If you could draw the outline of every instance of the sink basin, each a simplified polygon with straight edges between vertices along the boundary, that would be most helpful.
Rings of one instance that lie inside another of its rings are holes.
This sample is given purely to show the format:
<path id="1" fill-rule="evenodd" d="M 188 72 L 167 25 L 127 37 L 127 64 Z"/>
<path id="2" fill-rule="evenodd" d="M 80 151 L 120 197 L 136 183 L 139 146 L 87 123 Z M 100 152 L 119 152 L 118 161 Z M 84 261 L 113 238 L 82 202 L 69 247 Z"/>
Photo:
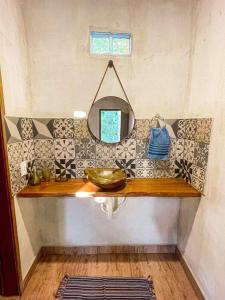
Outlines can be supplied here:
<path id="1" fill-rule="evenodd" d="M 121 169 L 107 168 L 86 168 L 84 172 L 87 177 L 87 179 L 97 186 L 105 190 L 109 190 L 118 189 L 124 187 L 126 184 L 126 173 L 125 171 Z"/>

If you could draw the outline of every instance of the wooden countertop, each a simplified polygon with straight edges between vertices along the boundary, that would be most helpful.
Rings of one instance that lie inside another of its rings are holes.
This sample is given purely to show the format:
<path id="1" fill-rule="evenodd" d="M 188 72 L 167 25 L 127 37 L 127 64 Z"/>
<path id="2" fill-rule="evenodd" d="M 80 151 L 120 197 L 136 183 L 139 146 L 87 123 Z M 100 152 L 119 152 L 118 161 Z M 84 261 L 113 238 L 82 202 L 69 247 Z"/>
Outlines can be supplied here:
<path id="1" fill-rule="evenodd" d="M 99 188 L 90 182 L 83 179 L 72 179 L 66 182 L 59 182 L 51 181 L 47 183 L 41 183 L 41 185 L 35 186 L 27 186 L 16 195 L 19 197 L 24 197 L 28 198 L 33 197 L 102 197 L 111 197 L 116 196 L 125 197 L 123 196 L 130 197 L 146 196 L 159 197 L 200 197 L 201 193 L 199 192 L 193 187 L 180 178 L 148 178 L 138 179 L 136 178 L 128 180 L 127 185 L 123 189 L 112 191 L 104 191 Z"/>

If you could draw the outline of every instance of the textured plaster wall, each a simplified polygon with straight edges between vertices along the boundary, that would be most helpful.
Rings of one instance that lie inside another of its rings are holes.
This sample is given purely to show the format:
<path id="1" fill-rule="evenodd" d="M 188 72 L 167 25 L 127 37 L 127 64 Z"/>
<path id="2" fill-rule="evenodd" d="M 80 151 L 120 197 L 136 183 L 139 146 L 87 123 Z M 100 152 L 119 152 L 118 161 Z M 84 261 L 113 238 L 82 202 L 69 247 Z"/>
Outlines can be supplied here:
<path id="1" fill-rule="evenodd" d="M 225 155 L 225 38 L 225 0 L 219 0 L 215 1 L 206 0 L 199 1 L 196 13 L 195 42 L 193 53 L 190 80 L 190 96 L 187 108 L 187 113 L 190 117 L 196 115 L 200 117 L 211 115 L 214 119 L 211 141 L 205 192 L 205 196 L 202 198 L 197 211 L 196 203 L 187 203 L 185 198 L 182 202 L 178 240 L 185 259 L 201 287 L 207 299 L 225 299 L 225 287 L 224 283 L 225 273 L 225 203 L 225 190 L 224 177 Z M 195 217 L 193 221 L 193 214 Z"/>
<path id="2" fill-rule="evenodd" d="M 3 79 L 7 115 L 27 115 L 47 117 L 64 116 L 70 117 L 75 109 L 88 110 L 108 58 L 92 58 L 88 52 L 88 36 L 89 26 L 97 30 L 130 31 L 134 34 L 134 51 L 132 56 L 121 59 L 114 59 L 134 109 L 138 118 L 152 117 L 157 111 L 167 118 L 188 117 L 214 117 L 213 129 L 205 194 L 199 205 L 186 199 L 182 200 L 179 224 L 179 246 L 194 275 L 198 281 L 207 299 L 224 299 L 225 254 L 225 225 L 224 221 L 225 207 L 224 169 L 225 161 L 225 29 L 225 0 L 199 1 L 196 9 L 196 1 L 138 1 L 138 5 L 133 1 L 94 1 L 26 0 L 22 1 L 28 40 L 28 48 L 31 88 L 33 99 L 29 98 L 29 88 L 26 45 L 23 23 L 17 6 L 19 2 L 2 0 L 0 4 L 0 60 Z M 110 242 L 120 242 L 123 238 L 142 243 L 143 241 L 160 243 L 175 242 L 176 222 L 178 207 L 177 198 L 171 206 L 171 199 L 131 199 L 112 221 L 108 221 L 91 199 L 69 199 L 47 200 L 46 202 L 19 199 L 16 203 L 16 208 L 23 277 L 25 276 L 37 252 L 40 243 L 58 242 L 86 244 L 90 240 L 97 243 Z M 107 81 L 102 94 L 120 94 L 115 81 L 111 84 Z M 101 232 L 103 236 L 96 234 L 94 240 L 90 230 L 94 223 L 97 227 L 95 232 Z M 140 229 L 144 229 L 141 237 L 132 227 L 132 221 Z M 46 233 L 47 219 L 53 234 Z M 81 236 L 77 229 L 84 230 L 87 235 Z M 83 227 L 78 221 L 82 215 Z M 141 206 L 137 201 L 143 201 L 143 212 Z M 167 205 L 171 212 L 173 218 L 168 214 Z M 132 235 L 125 235 L 124 228 Z"/>
<path id="3" fill-rule="evenodd" d="M 19 1 L 11 0 L 1 0 L 0 3 L 0 68 L 2 76 L 4 92 L 6 114 L 16 116 L 30 116 L 30 98 L 28 64 L 27 56 L 26 39 L 24 24 L 19 3 Z"/>
<path id="4" fill-rule="evenodd" d="M 128 198 L 116 215 L 113 216 L 111 220 L 108 220 L 106 215 L 101 210 L 99 204 L 95 202 L 93 198 L 52 198 L 44 199 L 41 204 L 41 213 L 38 217 L 41 221 L 39 222 L 43 245 L 102 245 L 135 244 L 175 244 L 177 241 L 177 220 L 179 208 L 179 199 L 153 198 L 146 198 Z M 161 217 L 166 210 L 170 218 Z M 27 199 L 21 199 L 21 205 L 23 200 Z"/>
<path id="5" fill-rule="evenodd" d="M 170 1 L 166 0 L 115 0 L 111 1 L 99 0 L 95 1 L 89 0 L 69 0 L 65 1 L 59 0 L 23 0 L 23 13 L 27 32 L 30 63 L 30 69 L 32 97 L 32 107 L 33 117 L 72 117 L 74 109 L 88 111 L 108 61 L 111 57 L 98 57 L 89 55 L 89 30 L 124 32 L 131 32 L 133 36 L 133 52 L 131 57 L 112 57 L 134 109 L 137 118 L 149 118 L 158 112 L 168 118 L 174 118 L 183 117 L 183 110 L 186 99 L 191 40 L 191 15 L 195 2 L 190 0 L 176 0 Z M 107 95 L 114 95 L 123 96 L 113 71 L 109 71 L 99 97 Z"/>
<path id="6" fill-rule="evenodd" d="M 6 114 L 16 116 L 22 115 L 25 116 L 30 116 L 30 98 L 28 70 L 26 40 L 24 25 L 19 2 L 14 0 L 0 0 L 0 68 L 2 77 L 4 93 L 4 98 Z M 29 232 L 30 228 L 26 228 L 23 216 L 26 212 L 27 220 L 34 221 L 31 217 L 36 210 L 37 204 L 32 202 L 27 203 L 25 211 L 21 211 L 16 198 L 15 199 L 15 205 L 20 252 L 21 264 L 23 277 L 25 276 L 31 265 L 40 247 L 40 238 L 37 238 L 37 231 L 33 230 L 32 235 Z M 32 245 L 31 240 L 31 236 L 36 237 Z"/>
<path id="7" fill-rule="evenodd" d="M 32 117 L 71 117 L 74 110 L 83 110 L 88 111 L 106 65 L 110 57 L 92 57 L 89 53 L 89 29 L 98 30 L 131 32 L 133 36 L 133 53 L 131 57 L 113 58 L 133 107 L 137 118 L 149 118 L 158 112 L 168 118 L 183 117 L 183 109 L 186 98 L 190 53 L 191 31 L 191 15 L 194 2 L 182 0 L 178 1 L 146 0 L 137 1 L 131 0 L 98 1 L 48 0 L 21 0 L 21 4 L 25 25 L 27 37 L 29 64 L 29 72 L 31 84 L 31 97 L 29 102 L 26 97 L 7 99 L 7 115 L 24 115 L 15 105 L 17 99 L 18 106 L 22 107 L 26 101 L 26 110 L 31 105 Z M 178 204 L 178 199 L 143 199 L 131 199 L 112 221 L 108 221 L 91 199 L 60 199 L 56 201 L 34 202 L 28 204 L 19 199 L 17 210 L 18 227 L 20 242 L 23 277 L 25 276 L 38 247 L 37 243 L 84 244 L 135 243 L 175 243 L 176 239 Z M 123 96 L 115 77 L 107 77 L 99 97 L 106 95 L 112 95 Z M 18 33 L 19 38 L 23 37 L 24 54 L 25 46 L 24 33 Z M 25 53 L 21 62 L 27 67 Z M 96 231 L 91 230 L 95 223 Z M 8 55 L 9 60 L 14 55 Z M 24 92 L 26 86 L 23 80 Z M 7 21 L 12 22 L 10 16 Z M 82 219 L 82 223 L 77 222 Z M 39 232 L 34 234 L 35 230 Z"/>

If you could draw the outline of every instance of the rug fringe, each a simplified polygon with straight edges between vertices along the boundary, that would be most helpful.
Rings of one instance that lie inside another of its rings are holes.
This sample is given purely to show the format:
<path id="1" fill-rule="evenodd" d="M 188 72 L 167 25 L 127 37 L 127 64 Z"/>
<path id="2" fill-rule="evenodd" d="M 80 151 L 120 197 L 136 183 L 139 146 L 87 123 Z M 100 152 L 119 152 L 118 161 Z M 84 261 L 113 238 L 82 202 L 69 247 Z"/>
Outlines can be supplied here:
<path id="1" fill-rule="evenodd" d="M 149 284 L 149 288 L 150 294 L 152 300 L 156 300 L 156 296 L 154 286 L 152 277 L 149 275 L 147 278 Z"/>
<path id="2" fill-rule="evenodd" d="M 57 291 L 55 295 L 55 299 L 58 300 L 59 300 L 63 299 L 63 297 L 67 284 L 68 281 L 70 276 L 67 274 L 65 274 L 65 275 L 61 281 Z"/>

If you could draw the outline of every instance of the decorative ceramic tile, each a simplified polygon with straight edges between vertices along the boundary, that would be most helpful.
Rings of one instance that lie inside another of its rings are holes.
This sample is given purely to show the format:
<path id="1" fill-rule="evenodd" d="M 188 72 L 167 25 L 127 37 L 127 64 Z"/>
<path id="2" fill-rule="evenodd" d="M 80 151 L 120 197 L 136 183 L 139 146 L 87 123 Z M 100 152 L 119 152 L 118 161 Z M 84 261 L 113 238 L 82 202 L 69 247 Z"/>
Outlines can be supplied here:
<path id="1" fill-rule="evenodd" d="M 51 139 L 53 136 L 53 119 L 43 118 L 36 118 L 38 119 L 33 119 L 33 125 L 34 135 L 34 139 Z"/>
<path id="2" fill-rule="evenodd" d="M 210 140 L 211 131 L 212 123 L 212 119 L 198 119 L 197 122 L 197 126 L 196 130 L 195 139 L 197 142 L 203 142 L 209 144 Z"/>
<path id="3" fill-rule="evenodd" d="M 20 164 L 23 160 L 23 151 L 22 142 L 17 142 L 19 143 L 8 144 L 8 154 L 9 164 L 15 168 L 19 168 L 20 166 Z"/>
<path id="4" fill-rule="evenodd" d="M 76 178 L 86 178 L 86 176 L 84 172 L 84 169 L 77 169 L 75 170 L 76 176 Z"/>
<path id="5" fill-rule="evenodd" d="M 190 163 L 183 159 L 178 160 L 180 161 L 176 160 L 175 163 L 176 167 L 175 170 L 176 177 L 181 177 L 187 181 L 187 182 L 191 183 L 192 175 L 192 163 Z"/>
<path id="6" fill-rule="evenodd" d="M 176 159 L 178 159 L 178 160 L 183 158 L 184 154 L 184 139 L 178 139 L 176 143 Z"/>
<path id="7" fill-rule="evenodd" d="M 170 160 L 170 169 L 169 174 L 170 172 L 170 177 L 176 177 L 176 173 L 175 172 L 176 166 L 175 161 L 177 160 Z"/>
<path id="8" fill-rule="evenodd" d="M 84 172 L 85 168 L 94 168 L 96 166 L 96 162 L 95 160 L 87 159 L 77 159 L 75 160 L 76 170 L 76 178 L 85 178 L 86 176 Z"/>
<path id="9" fill-rule="evenodd" d="M 179 139 L 183 139 L 186 138 L 186 120 L 184 119 L 182 119 L 178 121 L 177 128 L 177 136 Z"/>
<path id="10" fill-rule="evenodd" d="M 153 178 L 154 176 L 155 161 L 154 161 L 147 159 L 137 159 L 136 162 L 136 177 L 141 178 L 147 177 L 148 178 Z"/>
<path id="11" fill-rule="evenodd" d="M 74 120 L 74 137 L 77 138 L 89 138 L 90 140 L 91 136 L 91 135 L 88 129 L 87 122 L 87 120 L 86 119 L 83 119 L 79 120 Z"/>
<path id="12" fill-rule="evenodd" d="M 55 167 L 56 177 L 63 176 L 65 176 L 67 178 L 76 178 L 76 169 L 75 160 L 73 159 L 68 160 L 66 159 L 58 159 L 60 160 L 55 160 Z"/>
<path id="13" fill-rule="evenodd" d="M 118 168 L 125 169 L 127 174 L 127 176 L 128 178 L 133 177 L 135 177 L 135 168 L 136 170 L 135 160 L 133 159 L 125 160 L 127 159 L 118 159 L 117 161 L 116 159 L 116 164 Z"/>
<path id="14" fill-rule="evenodd" d="M 147 153 L 148 139 L 140 139 L 136 140 L 136 157 L 142 159 L 148 158 L 147 157 Z"/>
<path id="15" fill-rule="evenodd" d="M 191 181 L 192 186 L 196 188 L 199 192 L 203 193 L 204 191 L 204 182 L 202 181 L 198 178 L 194 176 L 192 176 L 192 183 Z"/>
<path id="16" fill-rule="evenodd" d="M 116 149 L 116 154 L 117 158 L 124 159 L 131 159 L 136 157 L 136 140 L 132 139 L 125 140 L 121 142 L 122 143 L 117 144 Z"/>
<path id="17" fill-rule="evenodd" d="M 54 119 L 53 124 L 53 136 L 56 138 L 73 138 L 74 136 L 74 120 L 72 119 Z"/>
<path id="18" fill-rule="evenodd" d="M 168 160 L 156 160 L 154 166 L 155 164 L 155 169 L 160 170 L 168 170 L 170 167 L 170 161 Z"/>
<path id="19" fill-rule="evenodd" d="M 194 164 L 201 168 L 205 168 L 206 170 L 208 159 L 208 157 L 209 145 L 202 142 L 198 143 L 197 141 L 196 144 L 194 155 L 194 161 L 193 159 Z"/>
<path id="20" fill-rule="evenodd" d="M 210 137 L 212 119 L 165 120 L 165 123 L 158 125 L 165 125 L 169 132 L 171 139 L 171 143 L 168 161 L 152 161 L 146 158 L 149 131 L 151 126 L 151 120 L 137 120 L 134 129 L 128 138 L 117 144 L 109 145 L 100 142 L 96 142 L 91 136 L 88 130 L 86 120 L 60 119 L 33 119 L 33 124 L 31 119 L 8 117 L 6 120 L 6 129 L 8 141 L 10 168 L 19 168 L 20 162 L 24 159 L 31 163 L 35 157 L 37 168 L 42 168 L 46 165 L 51 169 L 54 177 L 56 165 L 58 174 L 66 173 L 68 177 L 84 178 L 84 169 L 88 167 L 94 167 L 125 168 L 129 177 L 171 177 L 180 176 L 189 182 L 192 180 L 194 186 L 200 190 L 204 187 L 205 171 L 207 165 L 208 153 L 208 145 Z M 19 173 L 20 180 L 19 184 L 15 179 L 14 184 L 14 190 L 20 189 L 26 182 L 25 178 L 21 178 Z M 53 132 L 56 139 L 53 141 Z M 34 144 L 32 139 L 34 133 Z M 199 142 L 194 144 L 194 140 Z M 23 143 L 20 142 L 23 138 Z"/>
<path id="21" fill-rule="evenodd" d="M 11 168 L 10 171 L 10 178 L 12 194 L 14 195 L 18 193 L 21 189 L 21 176 L 19 168 Z"/>
<path id="22" fill-rule="evenodd" d="M 136 159 L 136 168 L 143 169 L 153 169 L 151 170 L 155 169 L 155 162 L 154 160 L 146 159 Z"/>
<path id="23" fill-rule="evenodd" d="M 54 140 L 55 158 L 58 159 L 68 159 L 75 158 L 75 144 L 73 139 L 56 139 Z"/>
<path id="24" fill-rule="evenodd" d="M 177 142 L 177 140 L 175 139 L 171 139 L 171 142 L 169 150 L 169 154 L 168 156 L 169 160 L 175 160 L 176 158 Z"/>
<path id="25" fill-rule="evenodd" d="M 75 148 L 76 158 L 85 159 L 95 159 L 95 155 L 96 149 L 95 141 L 93 139 L 83 138 L 81 139 L 75 139 Z"/>
<path id="26" fill-rule="evenodd" d="M 54 159 L 37 159 L 35 160 L 35 164 L 37 168 L 38 169 L 42 169 L 46 168 L 50 170 L 51 170 L 51 177 L 55 177 L 55 163 Z"/>
<path id="27" fill-rule="evenodd" d="M 32 168 L 34 164 L 34 160 L 30 160 L 32 161 L 27 161 L 27 174 L 28 175 L 24 176 L 25 181 L 25 185 L 29 184 L 28 183 L 28 179 L 30 176 L 32 169 Z"/>
<path id="28" fill-rule="evenodd" d="M 54 157 L 54 149 L 53 140 L 45 139 L 41 139 L 39 140 L 34 140 L 35 156 L 36 159 L 53 159 Z"/>
<path id="29" fill-rule="evenodd" d="M 192 166 L 193 172 L 193 176 L 199 179 L 199 180 L 204 182 L 205 180 L 206 174 L 206 170 L 203 168 L 201 168 L 193 164 Z"/>
<path id="30" fill-rule="evenodd" d="M 173 173 L 173 169 L 171 167 L 171 162 L 168 160 L 164 161 L 155 161 L 155 177 L 159 178 L 168 177 L 172 177 L 174 172 Z"/>
<path id="31" fill-rule="evenodd" d="M 154 178 L 155 176 L 154 170 L 150 169 L 136 169 L 136 178 Z"/>
<path id="32" fill-rule="evenodd" d="M 136 122 L 136 138 L 140 139 L 144 139 L 148 138 L 149 134 L 149 132 L 151 125 L 151 120 L 149 119 L 137 119 Z"/>
<path id="33" fill-rule="evenodd" d="M 89 159 L 76 159 L 75 161 L 76 169 L 94 168 L 95 166 L 95 160 Z"/>
<path id="34" fill-rule="evenodd" d="M 96 159 L 112 159 L 116 157 L 116 146 L 114 145 L 110 145 L 99 142 L 97 142 L 96 145 Z"/>
<path id="35" fill-rule="evenodd" d="M 189 162 L 193 163 L 194 159 L 195 151 L 195 145 L 196 143 L 194 141 L 190 140 L 184 140 L 184 153 L 183 158 Z"/>
<path id="36" fill-rule="evenodd" d="M 14 143 L 18 142 L 22 140 L 21 135 L 19 129 L 19 123 L 20 119 L 17 117 L 6 117 L 5 120 L 5 126 L 7 138 L 7 144 Z"/>
<path id="37" fill-rule="evenodd" d="M 33 131 L 33 123 L 32 119 L 28 118 L 21 118 L 19 124 L 20 122 L 21 130 L 21 136 L 23 140 L 29 140 L 33 139 L 34 136 Z"/>
<path id="38" fill-rule="evenodd" d="M 33 139 L 31 140 L 27 140 L 23 141 L 22 145 L 23 151 L 23 160 L 27 161 L 31 161 L 33 160 L 35 156 L 34 149 L 34 141 Z"/>
<path id="39" fill-rule="evenodd" d="M 159 170 L 155 170 L 154 173 L 154 177 L 157 178 L 169 178 L 173 176 L 172 173 L 172 171 L 171 170 L 167 170 L 157 169 Z"/>
<path id="40" fill-rule="evenodd" d="M 195 139 L 197 124 L 197 120 L 195 119 L 182 119 L 178 121 L 177 126 L 177 137 L 179 138 L 193 140 Z"/>
<path id="41" fill-rule="evenodd" d="M 25 177 L 21 177 L 20 168 L 16 168 L 12 167 L 11 169 L 10 167 L 10 178 L 12 194 L 15 195 L 23 188 L 25 187 L 27 183 Z"/>
<path id="42" fill-rule="evenodd" d="M 178 138 L 178 128 L 179 130 L 178 124 L 180 120 L 178 119 L 167 119 L 166 122 L 167 124 L 171 124 L 170 125 L 175 137 Z"/>
<path id="43" fill-rule="evenodd" d="M 187 119 L 186 122 L 186 131 L 185 138 L 190 140 L 194 140 L 195 139 L 197 124 L 197 120 L 195 119 Z"/>
<path id="44" fill-rule="evenodd" d="M 94 161 L 96 162 L 96 167 L 99 168 L 118 168 L 117 164 L 116 164 L 115 160 L 112 159 L 108 160 L 106 159 L 104 160 L 100 159 L 102 160 L 98 160 Z"/>

